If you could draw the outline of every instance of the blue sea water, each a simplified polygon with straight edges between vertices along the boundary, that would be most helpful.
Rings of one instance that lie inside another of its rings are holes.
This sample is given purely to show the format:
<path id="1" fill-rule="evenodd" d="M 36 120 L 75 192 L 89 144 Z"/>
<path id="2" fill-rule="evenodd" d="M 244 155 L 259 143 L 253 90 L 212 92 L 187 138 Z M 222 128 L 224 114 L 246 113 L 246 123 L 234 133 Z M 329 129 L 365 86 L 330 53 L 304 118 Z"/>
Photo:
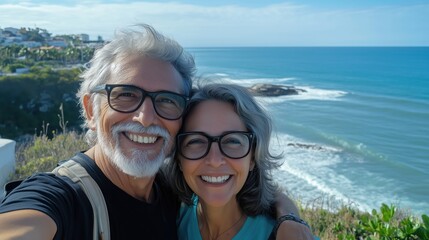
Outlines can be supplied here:
<path id="1" fill-rule="evenodd" d="M 429 213 L 429 47 L 294 47 L 264 48 L 193 48 L 187 49 L 195 56 L 199 75 L 214 75 L 225 81 L 247 86 L 257 83 L 283 84 L 306 90 L 301 95 L 276 97 L 257 97 L 273 117 L 275 130 L 272 145 L 275 152 L 284 152 L 284 162 L 280 169 L 275 172 L 275 179 L 293 195 L 299 198 L 304 205 L 322 204 L 329 209 L 333 202 L 351 204 L 363 210 L 379 209 L 381 203 L 394 204 L 415 214 Z"/>

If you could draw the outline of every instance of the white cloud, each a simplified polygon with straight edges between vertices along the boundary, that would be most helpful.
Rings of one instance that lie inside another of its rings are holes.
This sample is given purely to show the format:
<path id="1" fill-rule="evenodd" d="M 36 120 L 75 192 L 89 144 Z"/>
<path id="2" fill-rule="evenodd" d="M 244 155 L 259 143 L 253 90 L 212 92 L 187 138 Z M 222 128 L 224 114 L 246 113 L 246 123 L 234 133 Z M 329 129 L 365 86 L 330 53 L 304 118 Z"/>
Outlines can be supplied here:
<path id="1" fill-rule="evenodd" d="M 316 9 L 309 6 L 290 4 L 286 3 L 269 5 L 262 7 L 245 7 L 234 5 L 228 5 L 213 7 L 176 3 L 132 2 L 134 3 L 89 3 L 66 6 L 50 4 L 6 4 L 0 5 L 0 27 L 36 27 L 44 28 L 54 34 L 89 33 L 92 39 L 101 34 L 106 40 L 111 37 L 115 29 L 124 27 L 143 22 L 150 24 L 165 34 L 174 38 L 186 46 L 258 46 L 339 45 L 429 45 L 429 28 L 427 24 L 429 16 L 429 5 L 401 7 L 384 7 L 380 8 L 339 10 L 333 11 Z"/>

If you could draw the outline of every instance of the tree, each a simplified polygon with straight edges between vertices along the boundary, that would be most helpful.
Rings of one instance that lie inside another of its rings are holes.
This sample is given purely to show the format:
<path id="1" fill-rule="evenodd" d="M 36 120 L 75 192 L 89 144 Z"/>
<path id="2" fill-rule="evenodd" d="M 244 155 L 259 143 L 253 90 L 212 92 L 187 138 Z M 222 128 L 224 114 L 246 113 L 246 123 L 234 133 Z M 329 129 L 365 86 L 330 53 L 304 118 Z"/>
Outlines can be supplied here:
<path id="1" fill-rule="evenodd" d="M 19 31 L 22 36 L 23 34 L 24 39 L 28 40 L 29 41 L 41 42 L 45 42 L 45 38 L 50 36 L 51 35 L 46 29 L 42 29 L 37 27 L 37 28 L 34 29 L 30 28 L 21 28 Z"/>
<path id="2" fill-rule="evenodd" d="M 18 53 L 18 56 L 22 57 L 22 56 L 26 58 L 29 58 L 27 57 L 31 54 L 31 50 L 27 47 L 22 47 Z"/>

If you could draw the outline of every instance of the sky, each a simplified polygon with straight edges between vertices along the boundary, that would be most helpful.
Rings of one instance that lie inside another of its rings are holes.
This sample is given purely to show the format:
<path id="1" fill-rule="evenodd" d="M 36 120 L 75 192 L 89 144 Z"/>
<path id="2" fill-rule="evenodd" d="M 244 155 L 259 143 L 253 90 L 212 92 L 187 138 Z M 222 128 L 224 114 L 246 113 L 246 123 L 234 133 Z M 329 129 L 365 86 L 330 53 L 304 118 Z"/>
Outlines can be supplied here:
<path id="1" fill-rule="evenodd" d="M 93 41 L 100 35 L 105 41 L 111 39 L 115 31 L 141 23 L 148 23 L 164 34 L 176 40 L 185 47 L 225 47 L 248 46 L 429 46 L 429 0 L 264 0 L 173 0 L 143 1 L 121 0 L 90 1 L 66 0 L 25 1 L 7 0 L 0 0 L 0 28 L 13 27 L 40 28 L 48 30 L 53 35 L 87 33 Z"/>

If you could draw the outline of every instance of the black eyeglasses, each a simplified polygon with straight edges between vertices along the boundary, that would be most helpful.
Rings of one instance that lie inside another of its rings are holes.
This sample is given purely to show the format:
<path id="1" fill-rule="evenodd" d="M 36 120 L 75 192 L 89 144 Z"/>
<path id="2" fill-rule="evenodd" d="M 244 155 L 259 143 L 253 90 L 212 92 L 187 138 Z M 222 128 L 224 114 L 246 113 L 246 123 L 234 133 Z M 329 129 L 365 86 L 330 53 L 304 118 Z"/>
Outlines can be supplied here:
<path id="1" fill-rule="evenodd" d="M 239 131 L 229 131 L 217 136 L 210 136 L 203 132 L 190 132 L 182 133 L 177 135 L 177 141 L 179 154 L 185 158 L 191 160 L 196 160 L 200 159 L 204 157 L 209 153 L 211 146 L 213 142 L 217 142 L 220 150 L 223 155 L 232 159 L 239 159 L 245 157 L 250 151 L 252 143 L 254 137 L 253 133 L 249 132 Z"/>
<path id="2" fill-rule="evenodd" d="M 94 88 L 90 93 L 97 93 L 105 90 L 107 93 L 109 106 L 116 111 L 124 113 L 130 113 L 136 111 L 143 103 L 146 97 L 150 97 L 152 101 L 155 112 L 161 117 L 168 120 L 177 120 L 182 116 L 187 104 L 188 97 L 180 94 L 168 91 L 162 91 L 150 92 L 133 85 L 119 84 L 106 84 L 104 85 L 100 85 Z"/>

